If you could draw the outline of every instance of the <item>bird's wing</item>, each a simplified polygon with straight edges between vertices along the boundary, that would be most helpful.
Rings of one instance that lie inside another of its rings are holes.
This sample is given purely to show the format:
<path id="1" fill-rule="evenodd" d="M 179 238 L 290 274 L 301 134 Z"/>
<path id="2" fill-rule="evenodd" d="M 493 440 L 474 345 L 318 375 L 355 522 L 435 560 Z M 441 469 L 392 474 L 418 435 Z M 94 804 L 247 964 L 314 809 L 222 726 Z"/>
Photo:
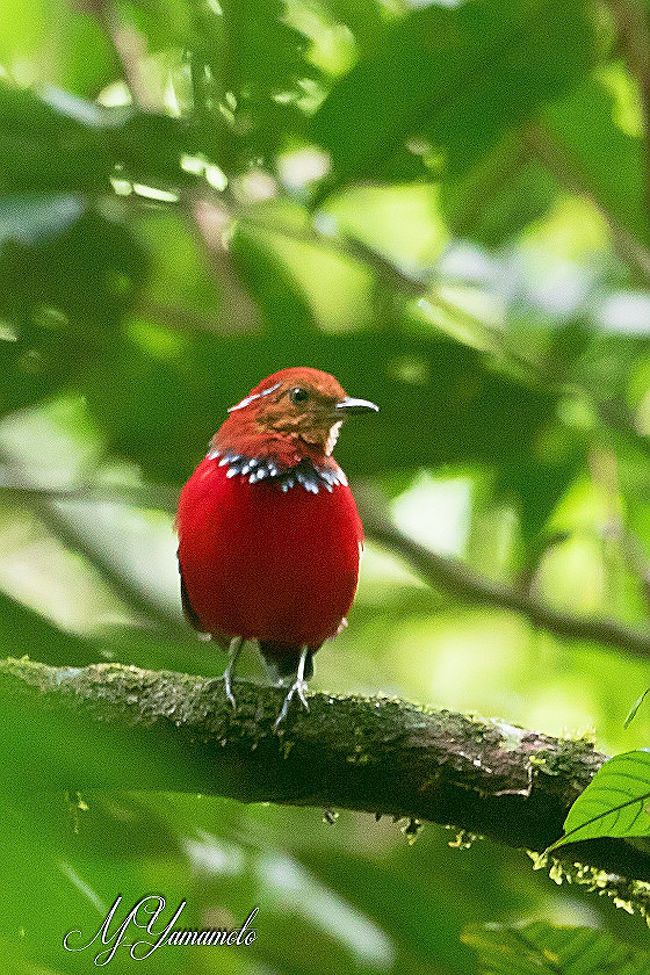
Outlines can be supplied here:
<path id="1" fill-rule="evenodd" d="M 191 603 L 183 575 L 179 554 L 177 553 L 178 565 L 180 578 L 182 607 L 184 615 L 187 620 L 194 629 L 198 631 L 199 638 L 203 640 L 211 640 L 217 643 L 223 650 L 227 649 L 231 638 L 222 633 L 216 632 L 210 633 L 201 623 L 197 613 Z"/>
<path id="2" fill-rule="evenodd" d="M 180 577 L 181 595 L 182 607 L 184 615 L 187 620 L 193 628 L 200 632 L 206 632 L 201 624 L 197 614 L 190 601 L 183 575 L 179 554 L 177 553 L 178 565 Z"/>

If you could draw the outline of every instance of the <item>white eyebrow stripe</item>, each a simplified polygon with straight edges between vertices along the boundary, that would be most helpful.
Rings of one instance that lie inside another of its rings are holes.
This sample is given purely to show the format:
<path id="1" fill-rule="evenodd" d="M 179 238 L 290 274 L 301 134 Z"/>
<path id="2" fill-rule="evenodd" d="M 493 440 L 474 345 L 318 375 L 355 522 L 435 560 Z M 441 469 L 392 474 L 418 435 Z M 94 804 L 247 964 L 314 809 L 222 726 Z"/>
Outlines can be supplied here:
<path id="1" fill-rule="evenodd" d="M 281 381 L 268 388 L 263 390 L 259 393 L 247 396 L 237 404 L 228 409 L 228 413 L 241 409 L 245 407 L 258 398 L 268 395 L 279 388 L 281 385 Z"/>

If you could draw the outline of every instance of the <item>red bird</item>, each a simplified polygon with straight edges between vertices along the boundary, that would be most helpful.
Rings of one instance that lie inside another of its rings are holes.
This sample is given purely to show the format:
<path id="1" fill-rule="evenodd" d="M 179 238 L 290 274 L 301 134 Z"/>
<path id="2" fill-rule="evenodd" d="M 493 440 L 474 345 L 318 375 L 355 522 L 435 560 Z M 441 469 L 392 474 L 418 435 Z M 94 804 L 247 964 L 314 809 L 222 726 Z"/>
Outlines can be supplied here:
<path id="1" fill-rule="evenodd" d="M 350 398 L 333 376 L 311 368 L 288 368 L 267 377 L 235 406 L 211 442 L 211 449 L 186 483 L 180 496 L 177 520 L 182 601 L 185 615 L 195 628 L 218 639 L 229 639 L 229 660 L 224 676 L 226 696 L 235 707 L 231 683 L 244 640 L 257 639 L 266 662 L 282 677 L 296 674 L 275 725 L 285 717 L 295 692 L 306 708 L 306 682 L 313 674 L 313 654 L 341 629 L 356 592 L 363 529 L 346 476 L 331 455 L 343 420 L 350 413 L 379 410 L 368 400 Z"/>

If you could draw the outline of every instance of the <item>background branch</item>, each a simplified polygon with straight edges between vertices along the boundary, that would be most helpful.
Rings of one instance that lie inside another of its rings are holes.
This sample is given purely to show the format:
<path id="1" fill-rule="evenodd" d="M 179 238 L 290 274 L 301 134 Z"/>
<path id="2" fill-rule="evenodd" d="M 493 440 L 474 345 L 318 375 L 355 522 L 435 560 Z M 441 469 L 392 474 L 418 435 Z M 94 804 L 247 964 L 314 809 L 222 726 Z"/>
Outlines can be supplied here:
<path id="1" fill-rule="evenodd" d="M 434 712 L 396 699 L 310 695 L 310 713 L 293 708 L 279 735 L 271 731 L 284 693 L 279 689 L 237 681 L 238 710 L 234 713 L 225 697 L 222 680 L 108 664 L 80 668 L 52 667 L 25 659 L 0 661 L 0 729 L 5 745 L 0 775 L 0 788 L 18 790 L 117 788 L 122 789 L 184 791 L 227 796 L 243 801 L 271 801 L 283 804 L 336 807 L 451 824 L 516 847 L 542 851 L 559 836 L 568 808 L 606 758 L 588 742 L 559 739 L 517 728 L 497 719 L 487 720 L 442 710 Z M 576 859 L 633 879 L 650 879 L 650 855 L 616 839 L 569 846 L 562 853 L 569 863 Z"/>
<path id="2" fill-rule="evenodd" d="M 224 232 L 229 219 L 221 201 L 191 200 L 184 201 L 184 213 L 190 229 L 203 253 L 206 265 L 220 288 L 223 302 L 223 320 L 229 324 L 228 332 L 253 330 L 260 324 L 261 314 L 233 265 L 231 254 L 226 246 Z M 133 100 L 142 111 L 156 113 L 162 110 L 152 93 L 143 67 L 147 52 L 146 40 L 131 23 L 123 23 L 111 4 L 103 1 L 95 5 L 99 19 L 121 65 Z"/>
<path id="3" fill-rule="evenodd" d="M 597 209 L 608 225 L 611 234 L 612 244 L 622 260 L 634 267 L 647 284 L 650 280 L 650 251 L 618 221 L 612 213 L 602 205 L 593 189 L 589 184 L 589 179 L 569 150 L 541 122 L 527 127 L 523 134 L 524 141 L 532 155 L 570 192 L 585 198 Z"/>
<path id="4" fill-rule="evenodd" d="M 650 223 L 650 28 L 647 8 L 636 0 L 610 0 L 609 5 L 613 15 L 618 35 L 630 72 L 637 82 L 643 119 L 644 157 L 645 168 L 644 181 L 647 217 Z"/>
<path id="5" fill-rule="evenodd" d="M 456 558 L 436 553 L 404 535 L 386 518 L 382 517 L 376 505 L 360 502 L 365 533 L 376 542 L 405 559 L 418 575 L 434 587 L 445 591 L 468 603 L 502 608 L 522 614 L 534 624 L 560 637 L 586 641 L 612 647 L 636 656 L 650 657 L 650 633 L 629 627 L 617 620 L 582 616 L 558 610 L 507 584 L 489 579 Z"/>

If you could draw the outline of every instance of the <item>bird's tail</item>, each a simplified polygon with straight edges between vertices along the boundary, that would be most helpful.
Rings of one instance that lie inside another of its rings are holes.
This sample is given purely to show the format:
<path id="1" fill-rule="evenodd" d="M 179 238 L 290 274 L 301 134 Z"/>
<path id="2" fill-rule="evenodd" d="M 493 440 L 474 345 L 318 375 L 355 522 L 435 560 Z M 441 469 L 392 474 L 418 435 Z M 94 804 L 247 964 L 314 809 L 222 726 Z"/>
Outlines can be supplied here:
<path id="1" fill-rule="evenodd" d="M 260 650 L 273 680 L 280 680 L 295 674 L 297 670 L 301 651 L 301 647 L 292 646 L 271 641 L 261 641 L 260 642 Z M 313 652 L 310 648 L 306 656 L 304 676 L 305 680 L 310 680 L 314 673 Z"/>

